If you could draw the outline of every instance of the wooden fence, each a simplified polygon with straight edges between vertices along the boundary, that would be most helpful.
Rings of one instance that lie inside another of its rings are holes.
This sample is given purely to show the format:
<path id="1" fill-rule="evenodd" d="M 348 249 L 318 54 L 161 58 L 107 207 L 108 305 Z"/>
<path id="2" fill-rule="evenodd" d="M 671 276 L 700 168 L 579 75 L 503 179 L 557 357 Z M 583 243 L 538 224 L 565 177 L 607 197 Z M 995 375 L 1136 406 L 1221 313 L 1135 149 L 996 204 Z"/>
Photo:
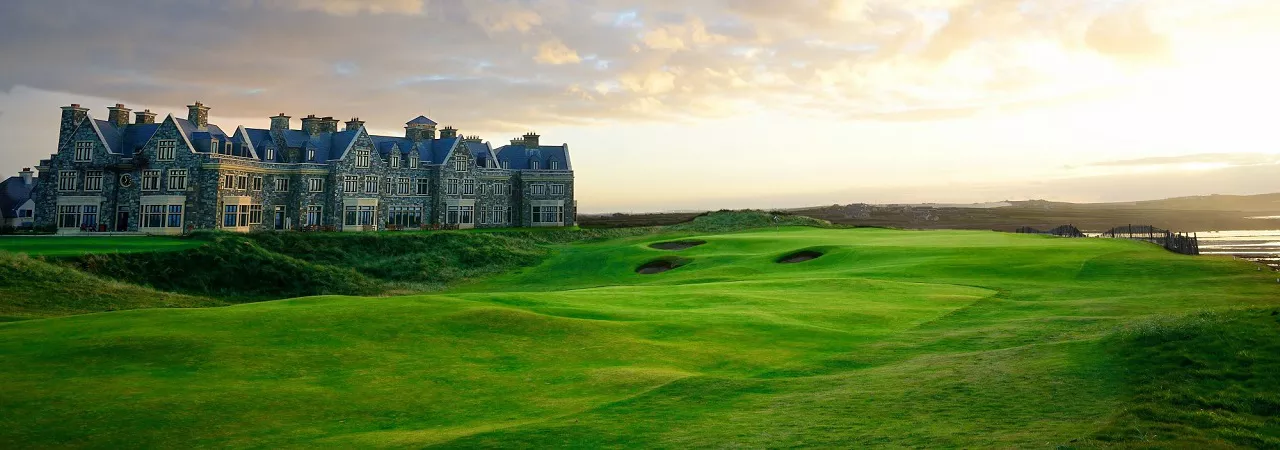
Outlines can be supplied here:
<path id="1" fill-rule="evenodd" d="M 1189 255 L 1199 255 L 1198 237 L 1194 234 L 1178 233 L 1148 225 L 1127 225 L 1122 227 L 1117 227 L 1103 233 L 1101 237 L 1141 240 L 1154 243 L 1174 252 Z"/>

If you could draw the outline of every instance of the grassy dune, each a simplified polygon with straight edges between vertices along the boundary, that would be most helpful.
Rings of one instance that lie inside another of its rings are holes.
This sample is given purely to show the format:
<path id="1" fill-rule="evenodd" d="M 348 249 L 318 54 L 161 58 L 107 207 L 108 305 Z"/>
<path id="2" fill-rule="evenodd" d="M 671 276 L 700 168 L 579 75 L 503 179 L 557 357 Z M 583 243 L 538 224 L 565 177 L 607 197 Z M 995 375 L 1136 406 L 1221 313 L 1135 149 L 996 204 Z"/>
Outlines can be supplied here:
<path id="1" fill-rule="evenodd" d="M 671 233 L 556 246 L 543 263 L 436 294 L 388 298 L 318 297 L 205 309 L 127 311 L 0 325 L 0 447 L 564 447 L 853 447 L 873 445 L 926 447 L 1279 446 L 1280 324 L 1271 312 L 1280 305 L 1274 277 L 1236 260 L 1177 256 L 1150 245 L 1117 240 L 1063 239 L 964 231 L 926 232 L 784 228 L 727 234 Z M 637 275 L 636 266 L 673 253 L 692 262 L 665 274 Z M 777 265 L 778 257 L 803 248 L 825 252 L 818 260 Z M 676 252 L 648 248 L 655 242 L 690 238 L 708 243 Z"/>

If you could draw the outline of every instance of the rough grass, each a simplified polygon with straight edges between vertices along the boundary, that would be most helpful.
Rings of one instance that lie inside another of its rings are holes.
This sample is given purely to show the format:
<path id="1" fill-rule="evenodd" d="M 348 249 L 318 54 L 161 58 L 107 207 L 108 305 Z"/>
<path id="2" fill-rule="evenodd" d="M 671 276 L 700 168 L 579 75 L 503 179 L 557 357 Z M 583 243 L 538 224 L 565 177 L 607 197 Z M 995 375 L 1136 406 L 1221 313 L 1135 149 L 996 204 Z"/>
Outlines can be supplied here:
<path id="1" fill-rule="evenodd" d="M 385 298 L 317 297 L 207 309 L 127 311 L 0 325 L 0 447 L 427 447 L 602 448 L 811 447 L 1040 448 L 1057 446 L 1274 447 L 1276 374 L 1275 279 L 1238 260 L 1178 256 L 1142 243 L 1094 239 L 1059 239 L 980 232 L 909 232 L 875 229 L 835 230 L 784 228 L 721 235 L 682 231 L 553 246 L 542 263 L 435 294 Z M 670 253 L 647 247 L 654 242 L 697 238 L 708 243 L 679 252 L 690 264 L 663 274 L 640 276 L 635 266 Z M 777 257 L 802 249 L 822 249 L 824 257 L 801 264 L 775 264 Z"/>
<path id="2" fill-rule="evenodd" d="M 186 239 L 163 237 L 117 236 L 93 236 L 89 237 L 73 236 L 0 236 L 0 252 L 22 253 L 32 256 L 74 256 L 86 254 L 111 253 L 130 253 L 184 250 L 200 246 L 203 242 Z"/>
<path id="3" fill-rule="evenodd" d="M 222 301 L 208 298 L 162 292 L 129 284 L 88 275 L 82 272 L 23 255 L 0 252 L 0 321 L 18 320 L 97 312 L 144 308 L 180 308 L 219 306 L 227 304 Z"/>

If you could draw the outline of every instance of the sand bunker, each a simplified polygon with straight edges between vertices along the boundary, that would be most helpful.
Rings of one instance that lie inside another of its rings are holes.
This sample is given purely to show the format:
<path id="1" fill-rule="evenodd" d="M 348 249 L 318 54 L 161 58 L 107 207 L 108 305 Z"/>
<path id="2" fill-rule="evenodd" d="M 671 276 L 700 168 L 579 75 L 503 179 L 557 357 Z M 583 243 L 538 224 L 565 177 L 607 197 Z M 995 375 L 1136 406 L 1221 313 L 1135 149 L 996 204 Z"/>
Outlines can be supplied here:
<path id="1" fill-rule="evenodd" d="M 677 251 L 686 249 L 701 245 L 706 244 L 706 241 L 700 240 L 683 240 L 679 241 L 674 241 L 655 243 L 648 246 L 655 249 Z"/>
<path id="2" fill-rule="evenodd" d="M 659 259 L 643 264 L 636 269 L 636 273 L 645 275 L 662 273 L 683 266 L 688 262 L 687 260 L 667 259 Z"/>
<path id="3" fill-rule="evenodd" d="M 797 263 L 812 260 L 817 258 L 823 256 L 823 253 L 811 250 L 805 250 L 786 255 L 780 258 L 775 262 L 780 263 Z"/>

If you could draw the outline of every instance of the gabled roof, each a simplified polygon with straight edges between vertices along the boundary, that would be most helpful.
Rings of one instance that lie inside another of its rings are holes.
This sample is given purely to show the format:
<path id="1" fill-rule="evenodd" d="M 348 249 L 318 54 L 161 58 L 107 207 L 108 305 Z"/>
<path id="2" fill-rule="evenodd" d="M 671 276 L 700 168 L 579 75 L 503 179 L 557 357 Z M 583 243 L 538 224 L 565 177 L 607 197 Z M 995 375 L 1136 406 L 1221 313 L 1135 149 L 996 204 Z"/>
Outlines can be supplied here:
<path id="1" fill-rule="evenodd" d="M 490 162 L 494 162 L 494 167 L 498 167 L 497 162 L 498 160 L 496 155 L 488 142 L 464 141 L 461 146 L 471 155 L 478 165 L 482 164 L 487 167 Z"/>
<path id="2" fill-rule="evenodd" d="M 498 161 L 507 163 L 507 168 L 515 170 L 529 170 L 531 161 L 539 161 L 540 170 L 549 170 L 551 160 L 559 161 L 563 170 L 572 170 L 567 145 L 528 147 L 521 145 L 505 145 L 496 150 Z"/>
<path id="3" fill-rule="evenodd" d="M 94 127 L 97 131 L 100 137 L 110 153 L 121 154 L 121 147 L 123 146 L 121 133 L 108 121 L 105 120 L 91 119 Z"/>
<path id="4" fill-rule="evenodd" d="M 27 186 L 20 177 L 15 176 L 0 182 L 0 216 L 7 219 L 17 217 L 17 209 L 30 200 L 35 187 L 39 184 L 39 180 L 33 178 L 31 186 Z"/>
<path id="5" fill-rule="evenodd" d="M 370 135 L 370 139 L 381 157 L 386 158 L 393 149 L 399 151 L 405 157 L 410 153 L 418 153 L 421 164 L 440 164 L 446 159 L 450 152 L 461 139 L 456 137 L 426 141 L 421 141 L 416 143 L 409 139 L 401 137 Z"/>
<path id="6" fill-rule="evenodd" d="M 137 149 L 145 145 L 154 135 L 161 124 L 134 124 L 126 127 L 123 139 L 122 154 L 127 157 L 131 157 Z"/>
<path id="7" fill-rule="evenodd" d="M 86 120 L 107 148 L 109 153 L 121 155 L 125 157 L 132 157 L 136 149 L 146 144 L 158 128 L 159 124 L 133 124 L 126 126 L 123 130 L 115 127 L 110 121 L 94 119 L 86 116 Z"/>
<path id="8" fill-rule="evenodd" d="M 245 137 L 253 148 L 255 153 L 254 158 L 265 161 L 266 152 L 264 150 L 269 146 L 273 146 L 274 142 L 270 134 L 270 130 L 264 129 L 242 128 Z"/>
<path id="9" fill-rule="evenodd" d="M 438 123 L 422 115 L 421 115 L 406 123 L 406 125 L 436 125 Z"/>

